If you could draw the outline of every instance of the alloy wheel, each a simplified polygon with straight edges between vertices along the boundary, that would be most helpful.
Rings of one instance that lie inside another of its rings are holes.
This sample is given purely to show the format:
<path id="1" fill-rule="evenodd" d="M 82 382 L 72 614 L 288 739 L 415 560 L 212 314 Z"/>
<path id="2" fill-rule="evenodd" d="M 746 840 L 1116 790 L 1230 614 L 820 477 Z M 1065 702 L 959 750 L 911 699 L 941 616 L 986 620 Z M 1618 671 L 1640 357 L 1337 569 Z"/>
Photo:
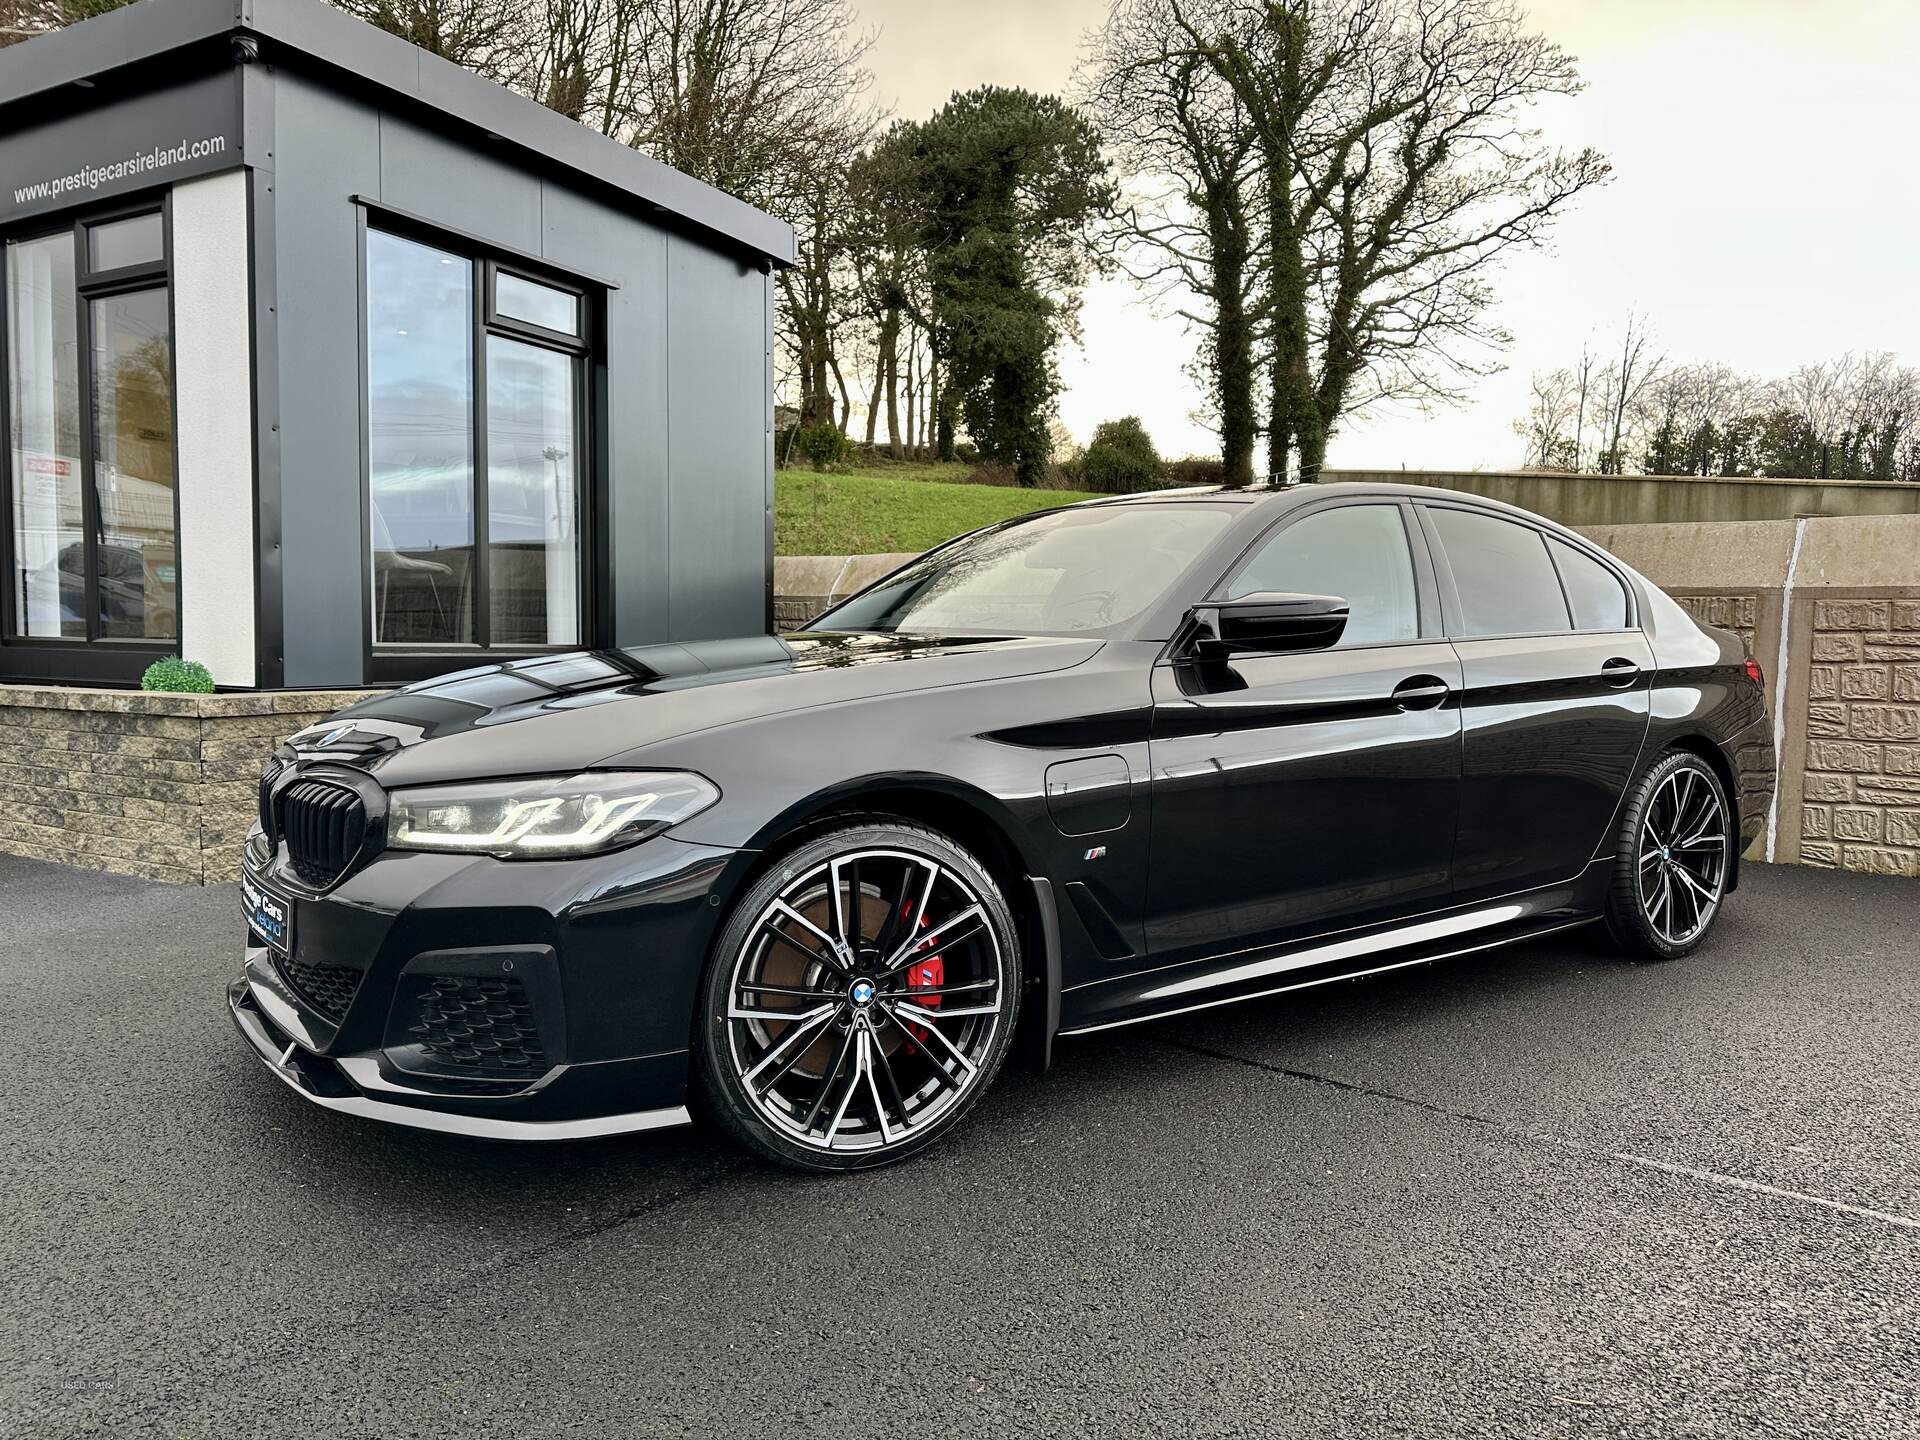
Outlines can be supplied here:
<path id="1" fill-rule="evenodd" d="M 1005 1014 L 1007 964 L 981 895 L 955 869 L 908 850 L 860 849 L 837 855 L 793 877 L 759 910 L 732 960 L 727 992 L 728 1058 L 743 1094 L 774 1131 L 808 1148 L 838 1153 L 880 1150 L 903 1143 L 938 1122 L 976 1086 L 986 1068 Z"/>
<path id="2" fill-rule="evenodd" d="M 1710 777 L 1689 764 L 1673 770 L 1660 784 L 1643 814 L 1637 861 L 1638 895 L 1649 926 L 1670 946 L 1685 946 L 1705 931 L 1723 898 L 1728 859 L 1729 838 L 1725 804 Z"/>

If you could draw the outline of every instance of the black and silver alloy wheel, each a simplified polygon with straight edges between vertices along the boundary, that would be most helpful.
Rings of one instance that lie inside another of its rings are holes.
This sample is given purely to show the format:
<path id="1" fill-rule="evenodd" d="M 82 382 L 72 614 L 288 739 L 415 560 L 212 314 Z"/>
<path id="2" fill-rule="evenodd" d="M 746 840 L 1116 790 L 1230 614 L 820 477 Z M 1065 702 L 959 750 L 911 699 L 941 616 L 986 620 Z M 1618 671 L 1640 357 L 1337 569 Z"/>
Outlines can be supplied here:
<path id="1" fill-rule="evenodd" d="M 1610 931 L 1625 949 L 1654 958 L 1676 958 L 1696 948 L 1714 921 L 1726 891 L 1734 829 L 1722 785 L 1712 769 L 1692 753 L 1672 752 L 1655 764 L 1631 794 L 1623 812 L 1614 879 L 1606 916 Z"/>
<path id="2" fill-rule="evenodd" d="M 1637 870 L 1641 904 L 1651 927 L 1672 946 L 1685 945 L 1698 936 L 1710 922 L 1722 898 L 1728 839 L 1724 807 L 1710 776 L 1689 765 L 1674 768 L 1659 785 L 1643 817 Z"/>
<path id="3" fill-rule="evenodd" d="M 1018 1004 L 1018 948 L 1007 907 L 988 872 L 946 837 L 905 824 L 868 823 L 829 834 L 800 848 L 748 892 L 722 933 L 709 974 L 703 1072 L 716 1112 L 750 1146 L 782 1162 L 812 1169 L 854 1169 L 905 1157 L 948 1128 L 984 1089 L 1006 1054 Z"/>

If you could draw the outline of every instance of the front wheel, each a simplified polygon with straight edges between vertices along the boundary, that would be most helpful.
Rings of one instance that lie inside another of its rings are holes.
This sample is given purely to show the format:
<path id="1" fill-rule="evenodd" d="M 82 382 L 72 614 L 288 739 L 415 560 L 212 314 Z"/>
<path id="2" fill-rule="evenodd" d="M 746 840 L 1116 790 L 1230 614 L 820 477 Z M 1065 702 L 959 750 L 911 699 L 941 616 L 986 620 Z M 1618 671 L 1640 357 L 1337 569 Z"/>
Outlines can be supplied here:
<path id="1" fill-rule="evenodd" d="M 908 1158 L 954 1127 L 986 1089 L 1009 1051 L 1021 990 L 1021 958 L 1012 915 L 988 870 L 947 837 L 909 823 L 875 820 L 835 828 L 793 850 L 746 892 L 722 929 L 704 981 L 699 1071 L 704 1098 L 721 1123 L 750 1149 L 788 1166 L 821 1172 L 864 1169 Z"/>
<path id="2" fill-rule="evenodd" d="M 1723 901 L 1732 860 L 1733 826 L 1725 791 L 1713 769 L 1695 754 L 1674 750 L 1657 761 L 1634 788 L 1623 810 L 1605 918 L 1611 937 L 1628 953 L 1645 959 L 1676 959 L 1692 952 L 1709 932 Z"/>

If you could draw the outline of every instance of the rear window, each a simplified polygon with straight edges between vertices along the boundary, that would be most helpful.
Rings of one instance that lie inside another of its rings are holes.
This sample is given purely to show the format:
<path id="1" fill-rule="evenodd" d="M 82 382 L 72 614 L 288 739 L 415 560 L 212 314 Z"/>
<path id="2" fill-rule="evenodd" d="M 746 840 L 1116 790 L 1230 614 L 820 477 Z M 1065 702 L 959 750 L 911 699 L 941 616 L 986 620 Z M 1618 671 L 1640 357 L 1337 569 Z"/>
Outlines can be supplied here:
<path id="1" fill-rule="evenodd" d="M 1617 630 L 1628 625 L 1627 595 L 1620 581 L 1610 569 L 1573 546 L 1556 539 L 1549 542 L 1572 612 L 1575 628 L 1582 631 Z"/>
<path id="2" fill-rule="evenodd" d="M 1451 567 L 1462 612 L 1451 628 L 1454 635 L 1466 637 L 1567 631 L 1570 615 L 1543 535 L 1535 529 L 1493 516 L 1446 508 L 1429 511 Z"/>

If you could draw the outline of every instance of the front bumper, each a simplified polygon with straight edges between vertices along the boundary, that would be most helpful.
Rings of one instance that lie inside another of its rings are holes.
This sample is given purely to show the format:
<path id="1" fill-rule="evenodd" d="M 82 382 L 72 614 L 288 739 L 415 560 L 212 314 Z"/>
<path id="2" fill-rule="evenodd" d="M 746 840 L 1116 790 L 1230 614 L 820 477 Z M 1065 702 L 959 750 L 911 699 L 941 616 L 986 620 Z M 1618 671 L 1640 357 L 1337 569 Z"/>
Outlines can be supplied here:
<path id="1" fill-rule="evenodd" d="M 381 853 L 324 893 L 303 888 L 278 856 L 265 858 L 252 846 L 244 865 L 245 890 L 264 888 L 290 909 L 291 954 L 283 956 L 246 923 L 245 971 L 227 988 L 230 1018 L 263 1064 L 304 1098 L 335 1111 L 446 1133 L 510 1140 L 563 1140 L 627 1133 L 684 1123 L 696 988 L 723 897 L 747 856 L 659 837 L 624 852 L 588 860 L 513 863 L 479 857 Z"/>
<path id="2" fill-rule="evenodd" d="M 469 1137 L 522 1141 L 545 1141 L 592 1138 L 686 1124 L 691 1116 L 684 1105 L 567 1120 L 530 1120 L 429 1108 L 443 1097 L 427 1092 L 411 1092 L 412 1103 L 373 1099 L 349 1079 L 354 1061 L 326 1058 L 304 1048 L 270 1018 L 277 1006 L 269 992 L 256 993 L 250 980 L 241 977 L 228 986 L 228 1002 L 235 1025 L 270 1071 L 309 1101 L 329 1110 L 379 1121 Z M 381 1086 L 377 1069 L 359 1068 L 361 1084 Z"/>

